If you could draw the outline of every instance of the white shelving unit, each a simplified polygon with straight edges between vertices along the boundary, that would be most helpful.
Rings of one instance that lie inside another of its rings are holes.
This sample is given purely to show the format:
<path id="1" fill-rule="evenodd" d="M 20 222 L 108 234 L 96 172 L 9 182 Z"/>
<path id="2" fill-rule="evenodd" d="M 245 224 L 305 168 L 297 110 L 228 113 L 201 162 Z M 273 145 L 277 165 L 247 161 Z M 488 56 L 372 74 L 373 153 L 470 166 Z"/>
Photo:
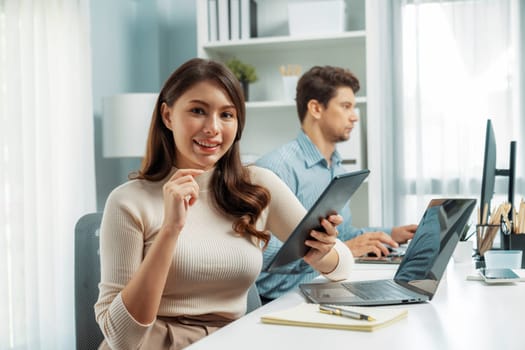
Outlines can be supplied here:
<path id="1" fill-rule="evenodd" d="M 346 32 L 329 35 L 289 36 L 287 6 L 289 1 L 275 0 L 257 0 L 257 37 L 243 40 L 215 41 L 211 43 L 208 39 L 208 0 L 197 0 L 197 51 L 199 57 L 209 58 L 225 62 L 230 58 L 235 57 L 256 67 L 259 80 L 250 85 L 249 100 L 246 104 L 247 110 L 247 121 L 240 150 L 247 159 L 254 159 L 296 137 L 300 127 L 294 101 L 284 99 L 283 84 L 278 67 L 289 64 L 300 65 L 303 72 L 315 65 L 331 65 L 345 67 L 351 70 L 360 80 L 361 88 L 357 94 L 357 106 L 360 112 L 360 120 L 349 141 L 338 145 L 349 171 L 368 167 L 367 150 L 367 103 L 368 99 L 367 58 L 366 4 L 364 0 L 346 0 Z M 352 208 L 355 225 L 367 225 L 369 221 L 369 210 L 376 210 L 370 206 L 368 190 L 369 180 L 352 199 Z"/>

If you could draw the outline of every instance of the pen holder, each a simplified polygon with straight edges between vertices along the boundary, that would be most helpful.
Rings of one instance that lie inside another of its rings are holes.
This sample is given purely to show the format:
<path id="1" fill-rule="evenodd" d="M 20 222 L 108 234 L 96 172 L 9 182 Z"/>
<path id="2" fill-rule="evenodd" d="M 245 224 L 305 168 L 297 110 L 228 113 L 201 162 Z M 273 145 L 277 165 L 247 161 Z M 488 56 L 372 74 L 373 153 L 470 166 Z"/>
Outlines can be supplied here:
<path id="1" fill-rule="evenodd" d="M 506 235 L 508 240 L 510 250 L 519 250 L 523 251 L 522 255 L 521 268 L 525 268 L 525 233 L 521 233 L 519 234 L 512 234 Z"/>
<path id="2" fill-rule="evenodd" d="M 482 257 L 486 251 L 491 249 L 493 244 L 494 239 L 500 229 L 500 224 L 477 224 L 476 227 L 476 238 L 477 250 L 478 254 Z"/>
<path id="3" fill-rule="evenodd" d="M 500 248 L 503 250 L 507 250 L 511 249 L 510 246 L 510 236 L 513 228 L 511 223 L 511 227 L 507 227 L 506 225 L 502 224 L 500 230 Z"/>

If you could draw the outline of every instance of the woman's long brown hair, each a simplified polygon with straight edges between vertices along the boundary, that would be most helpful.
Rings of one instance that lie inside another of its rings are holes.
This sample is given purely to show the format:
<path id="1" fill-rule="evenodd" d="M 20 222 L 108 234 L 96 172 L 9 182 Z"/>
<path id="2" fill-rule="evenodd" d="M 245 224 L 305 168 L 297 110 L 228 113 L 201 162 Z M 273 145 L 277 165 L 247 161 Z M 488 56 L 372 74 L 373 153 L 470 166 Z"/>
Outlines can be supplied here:
<path id="1" fill-rule="evenodd" d="M 235 140 L 232 146 L 217 163 L 211 178 L 210 184 L 214 206 L 222 213 L 235 219 L 232 226 L 233 230 L 242 235 L 248 234 L 254 236 L 267 244 L 270 236 L 268 232 L 257 230 L 255 224 L 262 211 L 268 204 L 270 200 L 270 194 L 267 188 L 251 183 L 249 171 L 241 164 L 239 145 L 246 119 L 245 102 L 239 81 L 228 68 L 221 63 L 209 60 L 194 58 L 181 65 L 166 81 L 158 97 L 152 117 L 147 142 L 146 153 L 139 171 L 130 175 L 130 179 L 145 179 L 151 181 L 159 181 L 165 178 L 170 172 L 175 163 L 175 145 L 172 132 L 163 123 L 161 113 L 161 106 L 164 102 L 171 108 L 180 96 L 197 83 L 204 81 L 213 81 L 223 88 L 235 106 L 238 120 L 238 127 Z"/>

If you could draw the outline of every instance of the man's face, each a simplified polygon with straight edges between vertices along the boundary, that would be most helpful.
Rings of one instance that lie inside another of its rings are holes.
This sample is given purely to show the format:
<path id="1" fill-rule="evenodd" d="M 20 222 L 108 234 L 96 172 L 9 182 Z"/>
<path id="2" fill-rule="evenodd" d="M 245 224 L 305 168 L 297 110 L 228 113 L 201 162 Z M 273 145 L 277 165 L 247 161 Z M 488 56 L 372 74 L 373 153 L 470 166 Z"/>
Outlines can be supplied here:
<path id="1" fill-rule="evenodd" d="M 322 109 L 320 124 L 323 135 L 326 140 L 334 143 L 347 141 L 349 138 L 355 124 L 359 119 L 355 110 L 355 96 L 353 90 L 347 86 L 337 88 L 335 96 L 331 99 L 329 101 L 326 107 Z"/>

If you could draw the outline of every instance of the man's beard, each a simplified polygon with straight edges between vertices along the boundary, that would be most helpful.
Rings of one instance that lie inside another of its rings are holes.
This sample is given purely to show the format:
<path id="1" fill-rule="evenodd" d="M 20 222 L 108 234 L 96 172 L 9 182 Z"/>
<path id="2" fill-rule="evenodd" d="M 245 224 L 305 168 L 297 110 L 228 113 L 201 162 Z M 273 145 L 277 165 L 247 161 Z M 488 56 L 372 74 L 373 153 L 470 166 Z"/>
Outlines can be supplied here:
<path id="1" fill-rule="evenodd" d="M 343 133 L 343 135 L 339 135 L 336 140 L 335 142 L 338 143 L 345 142 L 349 140 L 350 138 L 350 134 L 347 136 L 346 137 Z"/>

